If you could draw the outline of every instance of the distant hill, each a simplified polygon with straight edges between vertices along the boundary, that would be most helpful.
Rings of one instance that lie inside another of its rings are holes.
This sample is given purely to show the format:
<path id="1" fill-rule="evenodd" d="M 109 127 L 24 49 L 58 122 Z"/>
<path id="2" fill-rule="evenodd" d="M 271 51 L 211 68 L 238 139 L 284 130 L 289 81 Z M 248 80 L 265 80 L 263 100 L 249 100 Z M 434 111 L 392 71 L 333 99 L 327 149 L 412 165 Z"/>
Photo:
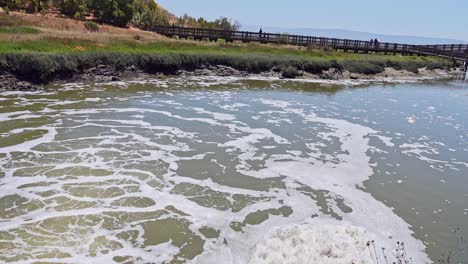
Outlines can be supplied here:
<path id="1" fill-rule="evenodd" d="M 326 29 L 304 28 L 290 28 L 268 27 L 263 27 L 251 25 L 243 25 L 241 30 L 252 31 L 257 31 L 262 27 L 263 32 L 276 33 L 285 33 L 314 36 L 340 38 L 360 40 L 368 40 L 376 38 L 382 42 L 390 42 L 421 45 L 424 44 L 468 44 L 468 41 L 449 39 L 442 38 L 424 37 L 412 36 L 394 35 L 374 34 L 376 33 L 363 32 L 339 29 Z"/>

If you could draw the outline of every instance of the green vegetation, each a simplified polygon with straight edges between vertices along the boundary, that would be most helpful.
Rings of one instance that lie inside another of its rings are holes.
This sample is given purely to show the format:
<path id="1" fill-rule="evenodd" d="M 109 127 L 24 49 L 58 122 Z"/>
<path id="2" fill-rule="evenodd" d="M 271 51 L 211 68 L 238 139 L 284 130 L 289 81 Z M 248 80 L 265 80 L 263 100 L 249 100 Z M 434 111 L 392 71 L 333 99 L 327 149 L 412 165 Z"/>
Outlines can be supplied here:
<path id="1" fill-rule="evenodd" d="M 134 9 L 133 0 L 92 0 L 90 5 L 92 12 L 101 22 L 118 26 L 126 26 L 128 22 L 133 18 Z"/>
<path id="2" fill-rule="evenodd" d="M 145 25 L 169 24 L 169 13 L 161 8 L 152 0 L 50 0 L 0 0 L 0 7 L 9 10 L 24 11 L 31 13 L 44 12 L 51 8 L 56 8 L 64 15 L 71 18 L 83 20 L 88 16 L 92 14 L 100 22 L 118 26 L 125 26 L 131 21 L 134 16 L 140 17 L 139 21 Z"/>
<path id="3" fill-rule="evenodd" d="M 130 41 L 114 42 L 110 44 L 99 43 L 91 41 L 49 38 L 40 40 L 19 42 L 0 42 L 0 72 L 9 71 L 21 78 L 36 82 L 46 82 L 56 77 L 78 73 L 84 69 L 100 65 L 110 65 L 118 69 L 133 65 L 148 72 L 160 72 L 168 74 L 173 74 L 182 69 L 191 70 L 198 68 L 204 65 L 222 65 L 232 67 L 236 69 L 256 73 L 277 69 L 282 70 L 284 77 L 292 77 L 299 76 L 302 71 L 317 74 L 332 68 L 349 71 L 354 73 L 373 74 L 382 72 L 386 66 L 416 72 L 418 68 L 427 67 L 431 69 L 448 67 L 452 65 L 450 61 L 433 57 L 401 56 L 370 54 L 358 54 L 319 50 L 297 49 L 273 47 L 258 44 L 238 45 L 233 44 L 201 45 L 190 42 L 164 41 L 146 44 Z"/>
<path id="4" fill-rule="evenodd" d="M 145 30 L 149 30 L 153 27 L 157 25 L 169 25 L 169 20 L 167 12 L 159 7 L 153 0 L 147 1 L 139 0 L 134 2 L 135 11 L 132 19 L 131 24 L 141 29 Z"/>
<path id="5" fill-rule="evenodd" d="M 15 10 L 23 10 L 29 13 L 33 13 L 40 12 L 45 9 L 47 9 L 49 5 L 49 1 L 47 0 L 0 0 L 0 7 L 5 8 L 8 10 L 6 11 Z"/>
<path id="6" fill-rule="evenodd" d="M 43 52 L 56 53 L 93 52 L 145 53 L 154 53 L 165 54 L 174 53 L 236 55 L 263 55 L 271 57 L 285 56 L 303 59 L 319 59 L 327 61 L 363 61 L 375 63 L 400 69 L 407 69 L 410 64 L 425 65 L 434 63 L 438 65 L 449 65 L 450 61 L 441 58 L 431 57 L 409 56 L 400 56 L 377 54 L 362 54 L 348 53 L 324 49 L 295 48 L 288 46 L 283 46 L 265 45 L 256 43 L 240 44 L 221 43 L 213 44 L 200 42 L 180 41 L 159 41 L 151 43 L 140 43 L 133 41 L 123 41 L 108 43 L 102 43 L 89 40 L 50 38 L 44 38 L 39 40 L 14 42 L 8 41 L 0 41 L 0 54 L 11 53 Z M 76 47 L 83 47 L 77 50 Z"/>
<path id="7" fill-rule="evenodd" d="M 44 13 L 51 8 L 56 9 L 66 16 L 74 19 L 85 20 L 87 16 L 93 15 L 97 22 L 123 27 L 129 24 L 144 30 L 148 30 L 158 25 L 170 25 L 171 15 L 152 0 L 0 0 L 0 5 L 8 14 L 10 10 L 15 11 L 25 11 L 29 13 Z M 178 20 L 173 18 L 172 23 L 179 25 L 197 27 L 203 27 L 215 29 L 236 30 L 240 27 L 238 23 L 229 19 L 224 17 L 210 22 L 203 18 L 196 19 L 187 15 L 185 15 Z"/>
<path id="8" fill-rule="evenodd" d="M 37 29 L 29 27 L 0 27 L 0 34 L 39 34 L 41 31 Z"/>
<path id="9" fill-rule="evenodd" d="M 185 15 L 179 18 L 176 26 L 200 28 L 217 29 L 231 31 L 236 31 L 240 29 L 240 25 L 237 21 L 223 17 L 219 18 L 212 22 L 208 21 L 201 17 L 197 19 L 197 18 L 189 16 L 190 15 L 185 14 Z"/>
<path id="10" fill-rule="evenodd" d="M 86 0 L 53 0 L 53 2 L 54 6 L 58 8 L 60 12 L 69 17 L 71 17 L 77 19 L 84 19 L 86 15 L 86 13 L 88 9 L 88 4 Z"/>
<path id="11" fill-rule="evenodd" d="M 100 28 L 98 24 L 94 22 L 90 21 L 86 21 L 84 24 L 85 27 L 88 31 L 95 32 L 99 31 Z"/>

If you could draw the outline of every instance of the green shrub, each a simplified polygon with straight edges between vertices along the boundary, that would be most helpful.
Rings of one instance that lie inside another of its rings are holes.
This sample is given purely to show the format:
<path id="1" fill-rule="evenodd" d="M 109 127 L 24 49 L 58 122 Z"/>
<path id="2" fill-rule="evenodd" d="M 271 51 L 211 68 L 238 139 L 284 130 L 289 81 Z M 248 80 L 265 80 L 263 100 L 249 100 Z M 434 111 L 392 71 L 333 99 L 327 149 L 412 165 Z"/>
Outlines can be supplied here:
<path id="1" fill-rule="evenodd" d="M 342 67 L 334 60 L 317 59 L 313 60 L 308 60 L 304 61 L 303 68 L 304 71 L 314 74 L 318 74 L 331 68 L 336 68 L 341 69 Z"/>
<path id="2" fill-rule="evenodd" d="M 88 22 L 84 22 L 84 26 L 86 29 L 87 30 L 91 32 L 96 32 L 100 30 L 100 28 L 98 24 L 92 21 L 86 21 Z"/>
<path id="3" fill-rule="evenodd" d="M 309 44 L 306 46 L 306 50 L 309 51 L 316 51 L 320 49 L 320 47 L 314 44 Z"/>
<path id="4" fill-rule="evenodd" d="M 76 69 L 76 60 L 70 60 L 68 55 L 50 54 L 37 53 L 35 54 L 13 54 L 3 55 L 1 66 L 2 64 L 3 71 L 10 71 L 22 79 L 25 79 L 32 82 L 39 83 L 46 82 L 60 75 L 68 75 Z"/>
<path id="5" fill-rule="evenodd" d="M 134 13 L 134 9 L 133 0 L 94 0 L 91 5 L 94 15 L 102 22 L 118 26 L 126 26 L 128 22 L 132 19 Z"/>
<path id="6" fill-rule="evenodd" d="M 367 75 L 380 73 L 384 71 L 385 69 L 385 63 L 377 61 L 352 60 L 346 60 L 341 62 L 342 68 L 349 71 L 349 72 L 354 73 L 367 74 Z"/>
<path id="7" fill-rule="evenodd" d="M 132 18 L 131 23 L 135 26 L 141 29 L 149 30 L 155 26 L 160 25 L 169 25 L 169 21 L 168 14 L 156 4 L 152 1 L 136 0 L 134 2 L 135 11 Z"/>
<path id="8" fill-rule="evenodd" d="M 36 13 L 48 8 L 48 0 L 4 0 L 0 1 L 0 6 L 8 8 L 8 11 L 13 10 L 23 10 L 27 12 L 28 13 Z"/>
<path id="9" fill-rule="evenodd" d="M 449 65 L 451 64 L 446 62 L 445 63 L 441 61 L 430 61 L 432 62 L 427 62 L 426 65 L 427 69 L 431 70 L 438 69 L 450 68 L 453 65 Z"/>
<path id="10" fill-rule="evenodd" d="M 328 52 L 326 53 L 334 52 L 333 48 L 330 46 L 324 46 L 320 49 L 324 52 Z"/>
<path id="11" fill-rule="evenodd" d="M 278 39 L 278 43 L 281 44 L 288 44 L 289 38 L 289 34 L 285 33 L 284 33 L 280 35 Z"/>
<path id="12" fill-rule="evenodd" d="M 87 7 L 88 1 L 86 0 L 53 0 L 53 2 L 54 6 L 58 8 L 61 13 L 69 17 L 77 19 L 84 19 L 85 16 L 87 11 Z"/>

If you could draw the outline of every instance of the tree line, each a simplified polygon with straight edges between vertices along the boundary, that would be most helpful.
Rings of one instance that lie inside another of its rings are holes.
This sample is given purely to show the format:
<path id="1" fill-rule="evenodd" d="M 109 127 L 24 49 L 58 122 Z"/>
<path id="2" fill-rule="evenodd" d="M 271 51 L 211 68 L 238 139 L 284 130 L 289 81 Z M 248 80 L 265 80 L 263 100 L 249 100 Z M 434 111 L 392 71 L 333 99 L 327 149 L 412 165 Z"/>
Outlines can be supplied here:
<path id="1" fill-rule="evenodd" d="M 130 24 L 144 30 L 148 30 L 157 25 L 173 25 L 191 27 L 200 27 L 216 29 L 233 30 L 239 29 L 239 24 L 235 21 L 223 17 L 214 21 L 208 21 L 203 18 L 196 18 L 185 15 L 177 19 L 171 19 L 171 15 L 152 0 L 0 0 L 0 7 L 8 11 L 23 11 L 29 13 L 45 13 L 55 9 L 65 16 L 76 19 L 83 20 L 91 16 L 95 20 L 99 22 L 122 27 Z"/>
<path id="2" fill-rule="evenodd" d="M 235 20 L 229 19 L 225 17 L 222 17 L 213 21 L 208 21 L 202 17 L 198 18 L 192 17 L 186 14 L 185 15 L 179 18 L 176 26 L 189 27 L 199 28 L 218 29 L 232 31 L 236 31 L 240 29 L 240 23 Z"/>

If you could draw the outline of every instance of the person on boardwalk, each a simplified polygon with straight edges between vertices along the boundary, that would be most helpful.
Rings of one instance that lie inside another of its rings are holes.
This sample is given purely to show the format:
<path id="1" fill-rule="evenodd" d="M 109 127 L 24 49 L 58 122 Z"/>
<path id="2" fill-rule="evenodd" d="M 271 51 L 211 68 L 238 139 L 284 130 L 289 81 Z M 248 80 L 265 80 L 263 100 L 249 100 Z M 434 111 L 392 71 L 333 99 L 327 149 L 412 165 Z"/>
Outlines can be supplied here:
<path id="1" fill-rule="evenodd" d="M 373 46 L 374 44 L 374 39 L 371 39 L 370 42 L 370 46 Z"/>
<path id="2" fill-rule="evenodd" d="M 375 38 L 374 42 L 374 46 L 377 47 L 379 47 L 379 42 L 377 38 Z"/>

